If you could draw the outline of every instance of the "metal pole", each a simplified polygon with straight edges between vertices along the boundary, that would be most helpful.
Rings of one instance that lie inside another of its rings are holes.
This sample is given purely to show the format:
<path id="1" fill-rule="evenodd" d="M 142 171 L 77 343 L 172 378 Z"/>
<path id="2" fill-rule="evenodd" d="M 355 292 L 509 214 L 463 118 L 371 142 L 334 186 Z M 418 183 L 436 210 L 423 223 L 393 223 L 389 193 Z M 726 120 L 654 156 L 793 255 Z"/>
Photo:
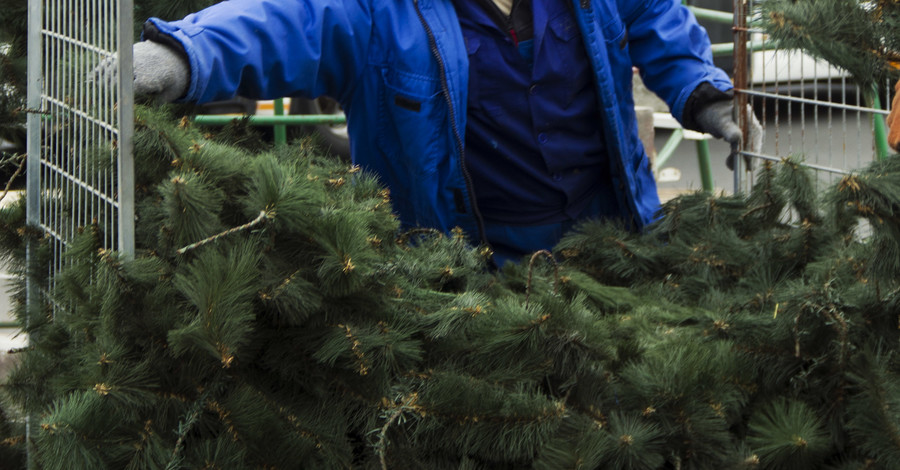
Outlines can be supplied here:
<path id="1" fill-rule="evenodd" d="M 284 124 L 274 125 L 273 131 L 274 133 L 274 141 L 276 145 L 282 145 L 286 144 L 287 140 L 286 135 L 286 128 Z M 284 107 L 283 98 L 279 98 L 274 101 L 274 115 L 279 116 L 284 115 Z"/>
<path id="2" fill-rule="evenodd" d="M 706 20 L 719 23 L 730 24 L 733 22 L 733 14 L 728 12 L 717 10 L 703 8 L 689 5 L 688 8 L 698 20 Z"/>
<path id="3" fill-rule="evenodd" d="M 656 168 L 661 168 L 672 156 L 684 137 L 684 129 L 680 128 L 673 129 L 671 135 L 662 148 L 657 154 L 654 164 Z"/>
<path id="4" fill-rule="evenodd" d="M 711 165 L 711 158 L 709 148 L 708 141 L 704 140 L 698 140 L 696 143 L 699 170 L 700 170 L 701 183 L 704 191 L 709 193 L 713 193 L 715 189 L 714 179 L 712 174 Z"/>
<path id="5" fill-rule="evenodd" d="M 346 123 L 346 118 L 342 115 L 329 115 L 300 115 L 266 116 L 253 115 L 247 116 L 209 115 L 198 115 L 194 117 L 194 123 L 202 125 L 225 125 L 237 120 L 247 119 L 250 125 L 266 126 L 277 125 L 300 125 L 323 124 L 341 124 Z"/>
<path id="6" fill-rule="evenodd" d="M 29 225 L 38 226 L 40 219 L 40 178 L 41 164 L 40 139 L 42 104 L 41 96 L 43 83 L 41 60 L 42 45 L 41 22 L 42 8 L 40 0 L 29 0 L 28 7 L 28 30 L 27 71 L 28 78 L 27 89 L 27 105 L 28 111 L 26 124 L 27 136 L 26 150 L 27 154 L 26 183 L 26 221 Z"/>
<path id="7" fill-rule="evenodd" d="M 735 119 L 742 129 L 743 143 L 747 142 L 749 131 L 749 120 L 747 114 L 747 108 L 748 100 L 743 91 L 747 89 L 749 84 L 748 69 L 748 57 L 747 44 L 749 39 L 746 24 L 746 18 L 748 7 L 747 0 L 734 0 L 733 7 L 734 14 L 733 25 L 734 49 L 734 69 L 733 73 L 734 89 L 734 99 Z M 732 156 L 734 172 L 733 190 L 736 195 L 742 191 L 743 159 L 742 146 L 732 148 Z"/>
<path id="8" fill-rule="evenodd" d="M 890 147 L 888 143 L 886 125 L 883 117 L 877 113 L 873 115 L 873 128 L 877 159 L 882 160 L 887 159 L 891 152 Z M 879 91 L 876 86 L 873 92 L 873 107 L 876 109 L 882 109 L 882 107 L 879 95 Z"/>
<path id="9" fill-rule="evenodd" d="M 26 224 L 31 227 L 38 227 L 40 220 L 40 197 L 41 149 L 40 144 L 43 77 L 42 68 L 42 9 L 41 0 L 28 0 L 27 55 L 27 89 L 26 106 L 28 110 L 26 125 L 27 138 L 26 147 L 27 157 L 26 180 Z M 25 329 L 29 335 L 29 344 L 34 340 L 30 331 L 33 313 L 38 310 L 39 301 L 39 286 L 35 285 L 35 237 L 28 237 L 26 249 L 26 298 Z M 27 470 L 37 469 L 34 448 L 35 428 L 40 420 L 37 415 L 27 414 L 25 425 Z"/>
<path id="10" fill-rule="evenodd" d="M 134 227 L 135 212 L 134 203 L 134 160 L 133 156 L 134 114 L 133 71 L 133 0 L 117 0 L 117 46 L 119 57 L 118 84 L 118 182 L 118 251 L 126 259 L 133 259 L 135 254 Z"/>

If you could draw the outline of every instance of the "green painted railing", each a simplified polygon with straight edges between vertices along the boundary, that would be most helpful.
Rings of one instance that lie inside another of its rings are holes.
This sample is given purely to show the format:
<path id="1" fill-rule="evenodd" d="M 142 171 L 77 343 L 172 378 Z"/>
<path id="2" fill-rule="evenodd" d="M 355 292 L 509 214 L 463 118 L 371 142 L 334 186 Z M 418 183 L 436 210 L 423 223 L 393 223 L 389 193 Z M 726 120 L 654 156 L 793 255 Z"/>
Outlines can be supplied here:
<path id="1" fill-rule="evenodd" d="M 697 7 L 695 6 L 687 6 L 698 20 L 708 20 L 714 22 L 728 24 L 732 24 L 734 20 L 733 13 L 728 12 Z"/>
<path id="2" fill-rule="evenodd" d="M 327 114 L 329 115 L 281 115 L 267 116 L 253 115 L 245 116 L 223 115 L 196 115 L 193 121 L 197 124 L 208 125 L 212 126 L 225 125 L 236 120 L 247 119 L 250 125 L 261 126 L 282 126 L 305 125 L 328 124 L 341 124 L 346 122 L 345 116 L 337 115 Z"/>
<path id="3" fill-rule="evenodd" d="M 242 116 L 226 115 L 198 115 L 194 117 L 194 123 L 202 125 L 217 126 L 226 125 L 236 120 L 246 119 L 249 124 L 255 126 L 273 126 L 273 138 L 276 145 L 282 145 L 287 143 L 287 136 L 286 127 L 289 126 L 333 124 L 343 124 L 347 122 L 344 115 L 327 114 L 321 115 L 285 115 L 283 99 L 274 99 L 274 115 L 269 116 L 253 115 Z"/>
<path id="4" fill-rule="evenodd" d="M 888 143 L 886 124 L 883 118 L 876 114 L 873 117 L 873 129 L 876 146 L 876 150 L 878 159 L 881 160 L 887 159 L 892 153 L 892 152 Z M 879 91 L 876 89 L 873 94 L 874 96 L 872 107 L 876 109 L 882 109 L 882 107 L 879 96 Z"/>

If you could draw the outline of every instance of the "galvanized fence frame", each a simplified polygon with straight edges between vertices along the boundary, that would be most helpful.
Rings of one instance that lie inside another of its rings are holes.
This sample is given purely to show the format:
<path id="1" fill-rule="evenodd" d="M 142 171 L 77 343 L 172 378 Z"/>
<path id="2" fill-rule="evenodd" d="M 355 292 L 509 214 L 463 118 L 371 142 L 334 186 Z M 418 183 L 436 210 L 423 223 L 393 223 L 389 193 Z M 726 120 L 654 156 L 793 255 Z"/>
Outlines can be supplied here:
<path id="1" fill-rule="evenodd" d="M 60 308 L 52 299 L 53 278 L 66 264 L 64 253 L 71 240 L 87 226 L 97 226 L 103 247 L 128 258 L 134 256 L 133 81 L 132 64 L 133 0 L 28 0 L 27 177 L 27 224 L 41 230 L 50 250 L 50 266 L 35 267 L 36 242 L 29 243 L 26 256 L 29 269 L 45 269 L 50 285 L 40 285 L 28 277 L 26 332 L 34 315 L 42 315 Z M 30 416 L 25 426 L 30 455 L 35 420 Z M 95 73 L 102 64 L 109 72 L 101 77 Z M 36 466 L 29 456 L 29 468 Z"/>
<path id="2" fill-rule="evenodd" d="M 104 247 L 130 255 L 134 252 L 133 163 L 133 93 L 131 45 L 133 33 L 132 0 L 29 0 L 29 14 L 28 166 L 27 195 L 29 223 L 39 226 L 51 240 L 53 247 L 52 273 L 62 267 L 62 254 L 67 244 L 83 227 L 93 224 L 101 227 Z M 113 79 L 99 79 L 95 71 L 107 60 L 117 55 L 118 72 Z"/>

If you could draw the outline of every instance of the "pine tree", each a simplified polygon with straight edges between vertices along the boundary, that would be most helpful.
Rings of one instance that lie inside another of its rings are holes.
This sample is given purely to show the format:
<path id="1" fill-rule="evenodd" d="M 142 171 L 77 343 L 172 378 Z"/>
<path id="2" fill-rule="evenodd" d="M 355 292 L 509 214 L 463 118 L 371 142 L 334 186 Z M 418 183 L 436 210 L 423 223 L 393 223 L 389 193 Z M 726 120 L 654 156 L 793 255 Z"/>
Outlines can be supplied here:
<path id="1" fill-rule="evenodd" d="M 846 178 L 820 198 L 810 174 L 794 162 L 764 165 L 748 197 L 691 194 L 665 204 L 666 216 L 646 234 L 634 234 L 611 222 L 587 222 L 565 238 L 554 253 L 541 252 L 494 272 L 484 247 L 473 247 L 462 232 L 445 235 L 429 230 L 400 231 L 385 188 L 360 169 L 322 157 L 308 141 L 255 153 L 218 141 L 160 110 L 140 109 L 137 130 L 139 189 L 138 256 L 131 262 L 100 248 L 100 226 L 87 226 L 66 255 L 73 261 L 57 276 L 53 307 L 45 303 L 33 329 L 34 349 L 21 353 L 21 364 L 3 388 L 16 405 L 41 417 L 36 459 L 45 468 L 455 468 L 855 468 L 891 468 L 900 449 L 895 409 L 900 396 L 895 350 L 898 338 L 898 160 L 888 160 Z M 25 239 L 40 235 L 23 227 L 21 207 L 4 211 L 3 247 L 15 261 Z M 861 218 L 871 227 L 866 238 L 859 233 Z"/>
<path id="2" fill-rule="evenodd" d="M 759 0 L 758 8 L 759 25 L 782 47 L 789 49 L 798 49 L 847 70 L 863 90 L 871 90 L 876 85 L 895 81 L 900 75 L 900 37 L 896 34 L 900 26 L 900 3 L 890 0 L 865 1 L 847 0 Z"/>
<path id="3" fill-rule="evenodd" d="M 137 110 L 137 255 L 132 262 L 101 248 L 103 226 L 86 225 L 67 251 L 68 267 L 56 275 L 48 299 L 30 310 L 32 348 L 19 352 L 20 364 L 1 389 L 8 421 L 0 414 L 0 458 L 22 461 L 21 415 L 38 416 L 35 459 L 42 468 L 329 468 L 890 469 L 900 460 L 900 370 L 896 350 L 900 333 L 900 160 L 889 159 L 848 176 L 825 192 L 797 160 L 763 164 L 750 195 L 689 194 L 666 203 L 661 221 L 640 235 L 607 220 L 582 223 L 551 252 L 540 252 L 494 271 L 486 247 L 473 246 L 466 234 L 402 229 L 391 211 L 390 195 L 372 174 L 322 156 L 308 140 L 278 149 L 261 144 L 240 124 L 221 132 L 192 127 L 177 108 Z M 0 211 L 0 253 L 17 271 L 46 286 L 48 249 L 40 232 L 24 224 L 24 203 Z M 25 241 L 37 246 L 32 266 L 24 265 Z M 24 320 L 26 306 L 19 290 L 17 315 Z"/>
<path id="4" fill-rule="evenodd" d="M 27 47 L 26 32 L 26 10 L 27 2 L 23 0 L 11 0 L 3 2 L 0 12 L 0 178 L 3 182 L 0 186 L 0 192 L 12 187 L 5 182 L 15 183 L 15 177 L 22 173 L 20 167 L 24 164 L 25 133 L 24 129 L 25 117 L 25 92 L 26 74 L 25 59 Z"/>
<path id="5" fill-rule="evenodd" d="M 26 8 L 28 2 L 21 0 L 10 0 L 5 2 L 0 10 L 0 23 L 3 27 L 0 31 L 0 139 L 7 141 L 19 147 L 24 147 L 24 106 L 26 73 L 25 62 L 27 47 Z"/>

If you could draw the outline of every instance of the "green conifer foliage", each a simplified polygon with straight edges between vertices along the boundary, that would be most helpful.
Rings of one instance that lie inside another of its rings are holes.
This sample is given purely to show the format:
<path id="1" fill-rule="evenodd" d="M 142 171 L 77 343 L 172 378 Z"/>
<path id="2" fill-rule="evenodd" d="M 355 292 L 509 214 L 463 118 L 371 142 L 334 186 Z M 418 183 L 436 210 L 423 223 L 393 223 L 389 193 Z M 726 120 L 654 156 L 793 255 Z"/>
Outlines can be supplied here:
<path id="1" fill-rule="evenodd" d="M 161 110 L 139 109 L 137 122 L 138 254 L 132 262 L 100 248 L 102 226 L 85 226 L 68 250 L 66 268 L 56 276 L 47 301 L 31 309 L 31 349 L 19 353 L 20 364 L 2 388 L 13 416 L 38 415 L 34 457 L 43 468 L 420 468 L 773 469 L 892 468 L 900 454 L 896 409 L 900 400 L 897 354 L 900 271 L 897 242 L 900 166 L 892 159 L 846 177 L 818 199 L 810 175 L 793 161 L 763 165 L 753 192 L 745 197 L 690 194 L 665 204 L 665 217 L 644 234 L 631 233 L 613 222 L 586 222 L 564 239 L 553 253 L 540 252 L 494 271 L 486 248 L 472 245 L 464 233 L 441 234 L 428 229 L 402 230 L 391 211 L 390 195 L 371 174 L 319 155 L 309 141 L 253 152 L 202 132 Z M 22 203 L 1 211 L 3 255 L 44 284 L 46 253 L 40 234 L 25 226 Z M 33 267 L 24 266 L 22 245 L 30 238 L 39 247 Z M 13 425 L 3 446 L 21 456 L 22 441 Z"/>
<path id="2" fill-rule="evenodd" d="M 24 168 L 26 105 L 26 57 L 27 47 L 26 34 L 27 0 L 7 0 L 0 4 L 0 191 L 24 186 L 22 176 Z"/>
<path id="3" fill-rule="evenodd" d="M 780 398 L 759 410 L 750 418 L 748 443 L 759 455 L 761 464 L 766 468 L 776 469 L 817 468 L 830 449 L 831 442 L 828 435 L 815 411 L 803 402 L 792 402 Z"/>
<path id="4" fill-rule="evenodd" d="M 874 85 L 897 78 L 900 67 L 900 38 L 896 33 L 900 24 L 900 5 L 892 0 L 863 1 L 851 0 L 760 0 L 758 5 L 759 24 L 782 47 L 800 49 L 848 71 L 864 90 L 871 90 Z"/>
<path id="5" fill-rule="evenodd" d="M 13 468 L 22 468 L 25 464 L 25 455 L 23 443 L 24 439 L 22 425 L 13 417 L 8 415 L 4 410 L 11 407 L 6 406 L 5 402 L 0 402 L 0 439 L 0 459 L 6 467 Z"/>
<path id="6" fill-rule="evenodd" d="M 630 233 L 614 222 L 588 222 L 577 228 L 554 249 L 492 271 L 485 247 L 472 246 L 465 233 L 445 235 L 426 229 L 402 230 L 391 212 L 390 195 L 372 175 L 320 156 L 308 142 L 272 149 L 240 123 L 209 136 L 173 114 L 168 110 L 139 109 L 136 127 L 138 256 L 131 262 L 100 248 L 103 226 L 82 226 L 46 299 L 26 312 L 23 283 L 15 294 L 18 318 L 33 342 L 0 392 L 0 466 L 24 467 L 23 415 L 37 416 L 34 457 L 41 468 L 128 469 L 182 468 L 601 469 L 893 469 L 900 460 L 900 364 L 897 353 L 900 318 L 900 159 L 888 159 L 847 177 L 820 197 L 821 188 L 796 161 L 763 164 L 749 196 L 687 195 L 666 203 L 662 220 L 644 234 Z M 849 70 L 862 85 L 879 82 L 897 71 L 897 2 L 767 0 L 760 4 L 764 28 L 785 47 L 799 47 Z M 0 138 L 21 144 L 25 2 L 14 2 L 0 12 L 0 76 Z M 23 200 L 0 211 L 0 257 L 12 262 L 14 271 L 48 287 L 48 249 L 40 231 L 25 225 Z M 213 2 L 139 2 L 135 17 L 177 18 Z M 25 241 L 35 247 L 30 265 L 25 265 Z"/>
<path id="7" fill-rule="evenodd" d="M 27 11 L 27 0 L 6 0 L 0 9 L 0 59 L 0 140 L 13 144 L 14 152 L 24 152 L 25 140 L 24 124 L 26 115 L 24 111 L 25 99 L 27 37 L 26 33 Z M 6 159 L 10 157 L 0 151 L 0 158 Z"/>

